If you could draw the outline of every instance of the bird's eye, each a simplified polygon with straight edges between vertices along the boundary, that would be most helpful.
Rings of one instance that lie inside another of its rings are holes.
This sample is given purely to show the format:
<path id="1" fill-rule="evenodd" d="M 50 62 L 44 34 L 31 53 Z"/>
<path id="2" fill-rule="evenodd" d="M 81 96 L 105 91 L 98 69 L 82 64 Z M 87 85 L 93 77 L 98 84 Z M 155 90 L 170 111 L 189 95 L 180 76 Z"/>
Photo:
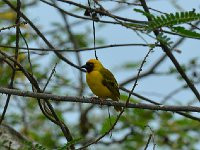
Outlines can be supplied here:
<path id="1" fill-rule="evenodd" d="M 91 67 L 95 66 L 94 65 L 93 63 L 88 63 L 87 65 Z"/>

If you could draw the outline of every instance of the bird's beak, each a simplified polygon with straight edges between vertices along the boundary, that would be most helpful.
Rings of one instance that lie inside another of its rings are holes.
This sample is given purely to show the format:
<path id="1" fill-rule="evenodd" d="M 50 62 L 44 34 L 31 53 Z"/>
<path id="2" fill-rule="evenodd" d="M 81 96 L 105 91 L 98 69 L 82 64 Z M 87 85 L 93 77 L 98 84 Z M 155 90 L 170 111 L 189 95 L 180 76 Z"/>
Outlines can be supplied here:
<path id="1" fill-rule="evenodd" d="M 83 68 L 87 70 L 88 66 L 86 64 L 81 67 L 82 68 Z"/>
<path id="2" fill-rule="evenodd" d="M 80 68 L 84 68 L 86 71 L 86 72 L 90 73 L 94 68 L 94 64 L 91 64 L 91 65 L 87 63 Z"/>

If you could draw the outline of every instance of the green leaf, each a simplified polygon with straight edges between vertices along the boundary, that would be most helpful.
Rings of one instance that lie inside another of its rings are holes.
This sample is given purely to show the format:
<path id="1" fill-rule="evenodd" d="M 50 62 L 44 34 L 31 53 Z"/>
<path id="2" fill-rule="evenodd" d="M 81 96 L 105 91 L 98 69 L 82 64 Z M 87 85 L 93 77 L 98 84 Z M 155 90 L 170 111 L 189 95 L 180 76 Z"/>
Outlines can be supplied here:
<path id="1" fill-rule="evenodd" d="M 122 67 L 126 69 L 132 69 L 138 67 L 140 64 L 140 62 L 129 62 L 125 64 L 122 66 Z"/>
<path id="2" fill-rule="evenodd" d="M 165 45 L 171 47 L 169 46 L 173 43 L 170 38 L 165 35 L 162 33 L 160 33 L 156 38 L 159 42 Z"/>
<path id="3" fill-rule="evenodd" d="M 109 117 L 105 119 L 102 125 L 102 127 L 100 133 L 102 134 L 108 131 L 114 123 L 116 119 L 115 117 L 110 117 L 109 119 Z"/>
<path id="4" fill-rule="evenodd" d="M 151 31 L 153 31 L 158 28 L 164 27 L 168 27 L 170 28 L 175 25 L 186 23 L 193 21 L 198 20 L 200 19 L 200 13 L 196 13 L 193 11 L 189 11 L 185 12 L 179 12 L 166 14 L 159 16 L 153 16 L 155 17 L 150 16 L 152 19 L 153 20 L 149 22 L 146 30 L 150 32 Z M 147 15 L 143 13 L 145 16 Z"/>
<path id="5" fill-rule="evenodd" d="M 46 148 L 45 148 L 39 144 L 37 144 L 33 147 L 37 150 L 46 150 Z"/>
<path id="6" fill-rule="evenodd" d="M 134 11 L 142 14 L 147 17 L 149 17 L 153 18 L 155 17 L 151 14 L 144 11 L 140 9 L 134 9 Z"/>
<path id="7" fill-rule="evenodd" d="M 121 101 L 125 101 L 126 102 L 128 98 L 128 95 L 126 94 L 121 93 L 120 98 Z M 129 101 L 133 103 L 137 103 L 141 101 L 140 100 L 133 97 L 130 97 Z"/>
<path id="8" fill-rule="evenodd" d="M 77 143 L 81 140 L 83 139 L 81 138 L 78 138 L 74 139 L 66 144 L 66 145 L 63 146 L 58 148 L 57 150 L 65 150 L 71 146 L 72 145 Z"/>
<path id="9" fill-rule="evenodd" d="M 179 26 L 175 27 L 174 28 L 173 26 L 172 31 L 177 33 L 183 36 L 186 36 L 187 37 L 200 39 L 200 33 L 198 33 L 194 31 L 188 30 L 183 27 Z"/>

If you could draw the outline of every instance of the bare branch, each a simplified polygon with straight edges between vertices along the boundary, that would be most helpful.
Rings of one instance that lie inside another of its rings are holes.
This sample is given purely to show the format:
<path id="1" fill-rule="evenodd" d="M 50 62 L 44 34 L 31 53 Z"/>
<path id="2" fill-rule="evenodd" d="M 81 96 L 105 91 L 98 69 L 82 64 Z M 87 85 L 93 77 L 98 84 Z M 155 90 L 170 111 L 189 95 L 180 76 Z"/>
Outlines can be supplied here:
<path id="1" fill-rule="evenodd" d="M 0 87 L 0 93 L 4 94 L 8 94 L 25 97 L 37 98 L 42 99 L 58 102 L 66 102 L 83 103 L 87 103 L 96 104 L 100 105 L 100 104 L 108 106 L 115 106 L 126 107 L 126 103 L 119 102 L 115 101 L 107 100 L 102 101 L 97 98 L 96 99 L 92 98 L 81 97 L 67 96 L 61 96 L 45 93 L 41 93 L 26 91 L 19 90 L 6 88 Z M 135 108 L 153 110 L 158 110 L 175 112 L 176 111 L 195 112 L 200 112 L 200 107 L 192 106 L 183 106 L 165 105 L 156 105 L 140 103 L 132 104 L 134 103 L 129 103 L 127 106 L 127 108 Z"/>
<path id="2" fill-rule="evenodd" d="M 49 49 L 45 48 L 29 48 L 30 51 L 42 51 L 46 52 L 50 51 L 65 52 L 82 52 L 87 51 L 94 50 L 94 47 L 81 47 L 83 48 L 69 49 L 55 49 L 47 48 Z M 96 51 L 97 49 L 101 50 L 100 49 L 110 48 L 119 47 L 139 46 L 150 47 L 148 46 L 153 45 L 155 44 L 150 44 L 134 43 L 129 43 L 125 44 L 125 43 L 123 44 L 112 44 L 100 46 L 95 47 Z M 17 47 L 5 45 L 0 45 L 0 47 L 8 48 L 12 48 L 14 49 Z M 27 47 L 19 47 L 20 49 L 27 50 Z M 160 45 L 156 45 L 154 46 L 158 46 Z"/>

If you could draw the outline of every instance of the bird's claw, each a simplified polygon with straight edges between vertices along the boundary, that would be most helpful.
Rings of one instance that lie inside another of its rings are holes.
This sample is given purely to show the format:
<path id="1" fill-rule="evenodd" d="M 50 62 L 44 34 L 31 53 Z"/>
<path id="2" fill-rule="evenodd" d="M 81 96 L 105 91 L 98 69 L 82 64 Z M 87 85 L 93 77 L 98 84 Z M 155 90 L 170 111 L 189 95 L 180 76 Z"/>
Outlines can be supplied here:
<path id="1" fill-rule="evenodd" d="M 100 102 L 100 108 L 102 108 L 103 104 L 102 106 L 103 102 L 103 99 L 101 98 L 99 98 Z"/>
<path id="2" fill-rule="evenodd" d="M 99 103 L 100 108 L 102 108 L 103 104 L 103 100 L 105 100 L 103 98 L 95 97 L 91 97 L 91 101 L 96 102 L 96 100 L 97 100 L 101 101 Z"/>

